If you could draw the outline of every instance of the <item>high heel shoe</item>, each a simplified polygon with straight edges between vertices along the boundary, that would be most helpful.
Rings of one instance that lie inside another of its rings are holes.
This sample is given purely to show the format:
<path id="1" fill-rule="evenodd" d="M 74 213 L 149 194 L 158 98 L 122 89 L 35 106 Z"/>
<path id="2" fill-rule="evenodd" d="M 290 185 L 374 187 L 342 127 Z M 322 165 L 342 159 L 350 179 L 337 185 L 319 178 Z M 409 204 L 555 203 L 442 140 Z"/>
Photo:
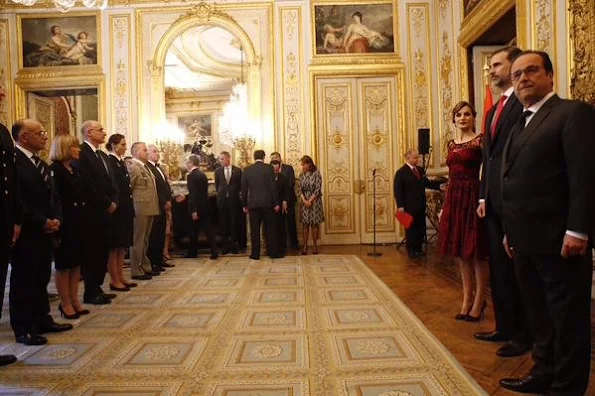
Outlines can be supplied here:
<path id="1" fill-rule="evenodd" d="M 90 311 L 86 309 L 78 310 L 77 311 L 75 307 L 75 309 L 76 313 L 80 316 L 86 315 L 90 314 Z"/>
<path id="2" fill-rule="evenodd" d="M 484 301 L 481 308 L 480 313 L 478 316 L 467 315 L 467 316 L 465 319 L 465 321 L 470 322 L 478 322 L 483 318 L 485 314 L 485 310 L 487 306 L 487 303 L 484 299 Z"/>
<path id="3" fill-rule="evenodd" d="M 316 255 L 318 254 L 318 249 L 317 245 L 315 245 L 313 250 L 313 254 Z"/>
<path id="4" fill-rule="evenodd" d="M 137 287 L 137 283 L 131 282 L 122 282 L 126 287 L 131 288 Z"/>
<path id="5" fill-rule="evenodd" d="M 66 319 L 77 319 L 79 318 L 79 314 L 75 311 L 75 313 L 71 315 L 66 314 L 63 309 L 61 305 L 60 306 L 59 304 L 58 309 L 62 317 Z"/>
<path id="6" fill-rule="evenodd" d="M 130 288 L 126 286 L 124 287 L 117 287 L 110 284 L 110 290 L 113 291 L 118 291 L 123 292 L 130 291 Z"/>
<path id="7" fill-rule="evenodd" d="M 302 250 L 301 254 L 303 255 L 307 255 L 308 253 L 307 249 L 307 245 L 303 245 L 305 246 L 302 249 Z"/>
<path id="8" fill-rule="evenodd" d="M 459 313 L 455 315 L 455 320 L 464 321 L 466 320 L 469 315 L 469 313 L 472 307 L 468 307 L 466 313 Z"/>

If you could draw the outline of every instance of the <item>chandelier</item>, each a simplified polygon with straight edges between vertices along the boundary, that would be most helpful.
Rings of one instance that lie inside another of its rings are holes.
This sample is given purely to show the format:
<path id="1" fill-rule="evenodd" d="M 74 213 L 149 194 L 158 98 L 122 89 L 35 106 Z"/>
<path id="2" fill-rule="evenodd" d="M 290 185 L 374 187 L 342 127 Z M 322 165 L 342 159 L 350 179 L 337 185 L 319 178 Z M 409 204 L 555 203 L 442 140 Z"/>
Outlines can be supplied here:
<path id="1" fill-rule="evenodd" d="M 108 5 L 108 0 L 81 0 L 81 2 L 85 7 L 90 8 L 97 8 L 101 10 L 105 10 Z M 58 10 L 62 12 L 66 12 L 75 6 L 76 0 L 53 0 L 55 6 Z M 15 3 L 20 4 L 27 6 L 32 6 L 39 2 L 43 2 L 43 0 L 10 0 Z"/>

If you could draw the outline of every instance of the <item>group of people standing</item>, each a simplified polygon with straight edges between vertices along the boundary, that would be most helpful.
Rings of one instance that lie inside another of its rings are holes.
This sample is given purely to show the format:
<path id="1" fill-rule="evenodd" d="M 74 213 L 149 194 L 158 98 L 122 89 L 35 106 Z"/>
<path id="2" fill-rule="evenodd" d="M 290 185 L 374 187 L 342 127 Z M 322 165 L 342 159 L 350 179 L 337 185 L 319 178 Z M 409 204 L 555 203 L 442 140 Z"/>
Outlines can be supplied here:
<path id="1" fill-rule="evenodd" d="M 553 65 L 547 53 L 539 51 L 522 51 L 515 47 L 507 47 L 492 53 L 490 75 L 493 84 L 501 93 L 500 99 L 487 113 L 482 135 L 475 132 L 476 111 L 469 102 L 461 102 L 453 108 L 453 121 L 458 133 L 448 145 L 449 180 L 445 187 L 445 200 L 439 226 L 439 248 L 441 255 L 458 258 L 463 282 L 463 302 L 457 320 L 480 321 L 486 307 L 486 288 L 490 282 L 496 325 L 495 331 L 475 333 L 477 340 L 505 343 L 496 352 L 501 357 L 519 356 L 532 349 L 534 365 L 527 375 L 517 378 L 504 378 L 500 382 L 503 387 L 517 392 L 564 395 L 578 395 L 586 393 L 590 372 L 590 321 L 593 235 L 595 231 L 595 135 L 592 130 L 595 120 L 595 109 L 587 103 L 562 99 L 553 92 Z M 425 203 L 424 187 L 437 188 L 416 165 L 416 153 L 411 151 L 405 165 L 395 179 L 395 193 L 398 207 L 406 210 L 416 198 Z M 414 213 L 422 217 L 421 238 L 408 229 L 407 238 L 413 237 L 407 248 L 420 250 L 425 228 L 425 213 L 420 210 Z"/>

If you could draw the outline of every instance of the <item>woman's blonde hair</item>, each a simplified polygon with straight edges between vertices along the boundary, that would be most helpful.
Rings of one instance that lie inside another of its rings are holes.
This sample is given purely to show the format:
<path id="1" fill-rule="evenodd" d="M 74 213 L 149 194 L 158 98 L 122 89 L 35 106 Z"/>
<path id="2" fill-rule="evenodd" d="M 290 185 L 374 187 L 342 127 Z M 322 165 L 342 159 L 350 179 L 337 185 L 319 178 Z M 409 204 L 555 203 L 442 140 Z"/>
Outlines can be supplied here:
<path id="1" fill-rule="evenodd" d="M 78 146 L 80 144 L 78 139 L 76 136 L 68 134 L 69 135 L 59 135 L 55 136 L 51 146 L 50 153 L 50 160 L 54 162 L 59 162 L 68 160 L 72 159 L 70 152 L 70 148 L 74 146 Z"/>

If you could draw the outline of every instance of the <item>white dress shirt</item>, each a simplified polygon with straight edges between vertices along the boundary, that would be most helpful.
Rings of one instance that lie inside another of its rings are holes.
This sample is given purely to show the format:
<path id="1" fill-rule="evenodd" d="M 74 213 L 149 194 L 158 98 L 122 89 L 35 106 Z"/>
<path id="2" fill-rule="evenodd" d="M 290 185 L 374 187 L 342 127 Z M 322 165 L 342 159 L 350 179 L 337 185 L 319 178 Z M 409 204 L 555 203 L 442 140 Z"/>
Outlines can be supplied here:
<path id="1" fill-rule="evenodd" d="M 21 145 L 17 143 L 16 146 L 37 168 L 37 164 L 33 158 L 33 157 L 35 154 L 21 146 Z"/>

